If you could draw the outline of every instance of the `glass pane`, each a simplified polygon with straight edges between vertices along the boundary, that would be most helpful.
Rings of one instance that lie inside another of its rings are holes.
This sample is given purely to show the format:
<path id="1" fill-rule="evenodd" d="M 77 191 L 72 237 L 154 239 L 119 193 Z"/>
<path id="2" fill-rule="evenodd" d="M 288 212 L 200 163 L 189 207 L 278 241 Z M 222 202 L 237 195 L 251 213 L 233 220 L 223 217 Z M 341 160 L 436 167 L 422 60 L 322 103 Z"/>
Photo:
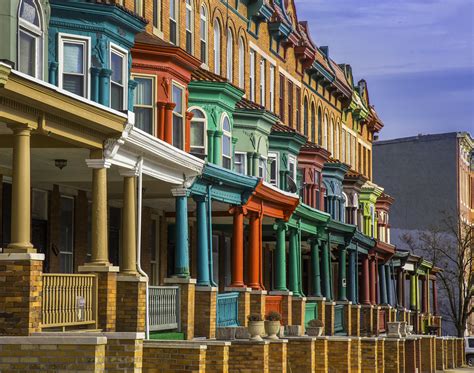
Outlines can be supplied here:
<path id="1" fill-rule="evenodd" d="M 186 8 L 185 16 L 186 24 L 186 28 L 187 30 L 191 30 L 191 18 L 192 16 L 191 9 Z"/>
<path id="2" fill-rule="evenodd" d="M 182 93 L 182 89 L 178 87 L 173 85 L 173 101 L 176 105 L 174 109 L 174 112 L 182 113 L 183 109 L 182 104 L 182 98 L 183 100 Z"/>
<path id="3" fill-rule="evenodd" d="M 20 65 L 19 67 L 20 71 L 31 76 L 36 76 L 36 38 L 20 30 L 20 44 L 19 48 L 20 52 Z"/>
<path id="4" fill-rule="evenodd" d="M 225 158 L 224 156 L 222 163 L 223 161 L 223 167 L 227 169 L 231 169 L 231 159 L 229 158 Z"/>
<path id="5" fill-rule="evenodd" d="M 123 110 L 123 87 L 113 83 L 111 83 L 111 108 L 115 109 L 116 110 Z"/>
<path id="6" fill-rule="evenodd" d="M 200 24 L 200 35 L 201 39 L 205 40 L 206 38 L 205 32 L 206 28 L 206 24 L 205 20 L 201 19 Z"/>
<path id="7" fill-rule="evenodd" d="M 111 65 L 112 73 L 111 80 L 119 84 L 123 84 L 123 57 L 117 54 L 112 52 L 111 57 Z"/>
<path id="8" fill-rule="evenodd" d="M 193 119 L 203 119 L 205 118 L 204 114 L 199 110 L 195 109 L 191 111 L 193 114 Z"/>
<path id="9" fill-rule="evenodd" d="M 84 77 L 80 75 L 73 75 L 63 74 L 63 89 L 80 96 L 84 96 Z"/>
<path id="10" fill-rule="evenodd" d="M 137 127 L 146 132 L 150 134 L 154 133 L 153 132 L 153 122 L 152 118 L 153 110 L 150 108 L 146 108 L 136 107 L 135 110 L 136 119 L 136 123 Z"/>
<path id="11" fill-rule="evenodd" d="M 34 0 L 23 0 L 22 3 L 20 13 L 20 17 L 26 21 L 39 27 L 40 27 L 39 22 L 39 15 L 37 11 L 36 5 L 34 4 Z"/>
<path id="12" fill-rule="evenodd" d="M 186 50 L 190 55 L 192 52 L 192 35 L 190 31 L 186 31 Z"/>
<path id="13" fill-rule="evenodd" d="M 170 42 L 174 44 L 178 43 L 177 42 L 176 26 L 176 22 L 170 19 Z"/>
<path id="14" fill-rule="evenodd" d="M 230 132 L 231 128 L 230 127 L 230 122 L 228 118 L 229 117 L 225 117 L 223 121 L 223 126 L 222 124 L 223 130 L 223 131 Z"/>
<path id="15" fill-rule="evenodd" d="M 192 122 L 191 120 L 191 146 L 199 146 L 203 147 L 204 145 L 204 123 L 201 121 L 197 121 L 193 120 Z"/>
<path id="16" fill-rule="evenodd" d="M 229 136 L 224 135 L 222 139 L 222 151 L 223 155 L 229 156 L 230 158 L 231 154 L 231 140 Z"/>
<path id="17" fill-rule="evenodd" d="M 183 148 L 183 122 L 182 118 L 177 116 L 178 115 L 173 115 L 173 146 L 174 146 L 181 149 Z"/>
<path id="18" fill-rule="evenodd" d="M 84 74 L 84 45 L 76 43 L 64 43 L 63 54 L 63 60 L 64 62 L 63 69 L 65 73 L 69 73 Z"/>
<path id="19" fill-rule="evenodd" d="M 135 78 L 134 80 L 138 84 L 136 88 L 135 95 L 135 104 L 142 105 L 152 105 L 152 101 L 153 81 L 152 79 L 144 78 Z"/>
<path id="20" fill-rule="evenodd" d="M 201 40 L 200 46 L 200 50 L 201 62 L 207 63 L 207 58 L 206 53 L 207 55 L 206 46 L 206 42 Z"/>

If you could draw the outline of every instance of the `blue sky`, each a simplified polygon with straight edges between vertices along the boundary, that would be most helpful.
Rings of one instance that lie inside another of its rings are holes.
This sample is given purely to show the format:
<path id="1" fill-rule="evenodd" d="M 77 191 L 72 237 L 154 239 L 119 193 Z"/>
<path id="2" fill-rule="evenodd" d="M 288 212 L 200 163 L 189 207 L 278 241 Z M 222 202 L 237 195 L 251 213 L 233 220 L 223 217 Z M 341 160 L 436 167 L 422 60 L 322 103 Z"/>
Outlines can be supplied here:
<path id="1" fill-rule="evenodd" d="M 309 21 L 312 37 L 318 46 L 329 45 L 329 53 L 336 62 L 352 64 L 355 79 L 365 78 L 368 83 L 370 99 L 386 125 L 379 135 L 382 140 L 419 134 L 436 133 L 455 131 L 469 131 L 474 135 L 474 0 L 296 0 L 298 19 Z"/>

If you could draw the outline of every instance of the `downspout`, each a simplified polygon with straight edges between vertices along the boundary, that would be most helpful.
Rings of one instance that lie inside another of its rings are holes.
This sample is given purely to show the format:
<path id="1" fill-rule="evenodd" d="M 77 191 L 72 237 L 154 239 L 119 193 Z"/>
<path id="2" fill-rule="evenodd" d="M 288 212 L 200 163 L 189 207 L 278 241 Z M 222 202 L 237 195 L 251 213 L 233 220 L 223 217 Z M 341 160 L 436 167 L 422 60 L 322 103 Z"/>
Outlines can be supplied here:
<path id="1" fill-rule="evenodd" d="M 299 219 L 297 224 L 298 230 L 298 279 L 298 285 L 299 291 L 302 297 L 304 297 L 302 285 L 302 241 L 301 224 Z"/>
<path id="2" fill-rule="evenodd" d="M 137 203 L 137 265 L 137 269 L 138 273 L 146 279 L 146 291 L 145 306 L 146 310 L 145 329 L 145 335 L 146 339 L 149 339 L 149 333 L 150 329 L 149 320 L 149 278 L 145 271 L 141 268 L 141 236 L 142 214 L 142 176 L 143 158 L 141 155 L 137 163 L 138 173 L 138 180 Z"/>
<path id="3" fill-rule="evenodd" d="M 210 183 L 207 187 L 207 210 L 208 214 L 207 218 L 208 238 L 208 249 L 209 261 L 208 259 L 209 266 L 209 270 L 211 286 L 215 287 L 219 286 L 214 282 L 213 267 L 213 260 L 212 227 L 212 213 L 211 206 L 212 208 L 211 192 L 212 186 Z"/>

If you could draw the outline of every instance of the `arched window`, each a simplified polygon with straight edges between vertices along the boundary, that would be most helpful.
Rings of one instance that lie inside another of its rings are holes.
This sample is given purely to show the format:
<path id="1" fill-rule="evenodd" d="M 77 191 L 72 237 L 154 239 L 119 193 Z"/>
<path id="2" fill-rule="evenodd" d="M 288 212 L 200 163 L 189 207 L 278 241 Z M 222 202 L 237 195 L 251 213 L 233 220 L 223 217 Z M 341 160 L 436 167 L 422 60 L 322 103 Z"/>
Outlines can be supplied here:
<path id="1" fill-rule="evenodd" d="M 315 116 L 316 112 L 315 113 L 315 108 L 314 101 L 311 105 L 311 138 L 312 142 L 316 142 L 316 120 Z"/>
<path id="2" fill-rule="evenodd" d="M 322 146 L 322 114 L 320 106 L 318 109 L 318 131 L 317 129 L 318 135 L 318 145 Z"/>
<path id="3" fill-rule="evenodd" d="M 220 75 L 221 71 L 221 32 L 220 25 L 217 19 L 214 22 L 214 73 L 218 75 Z"/>
<path id="4" fill-rule="evenodd" d="M 177 45 L 178 45 L 179 39 L 178 25 L 179 21 L 179 4 L 178 0 L 170 0 L 169 15 L 169 38 L 171 43 Z"/>
<path id="5" fill-rule="evenodd" d="M 186 36 L 186 49 L 187 53 L 192 54 L 193 54 L 193 37 L 194 23 L 193 4 L 193 0 L 186 0 L 185 13 Z"/>
<path id="6" fill-rule="evenodd" d="M 332 118 L 330 121 L 330 125 L 328 133 L 329 149 L 328 149 L 332 156 L 334 157 L 334 126 Z"/>
<path id="7" fill-rule="evenodd" d="M 307 136 L 308 136 L 309 132 L 308 133 L 309 117 L 308 119 L 309 114 L 308 101 L 306 96 L 304 100 L 303 117 L 303 125 L 304 135 Z"/>
<path id="8" fill-rule="evenodd" d="M 222 165 L 224 168 L 231 169 L 232 165 L 232 148 L 231 127 L 229 117 L 225 114 L 223 114 L 222 121 L 222 133 L 223 131 L 222 140 Z"/>
<path id="9" fill-rule="evenodd" d="M 334 128 L 334 147 L 335 157 L 336 159 L 340 159 L 339 139 L 339 135 L 340 133 L 339 128 L 339 124 L 337 123 Z"/>
<path id="10" fill-rule="evenodd" d="M 18 66 L 20 71 L 33 77 L 41 79 L 43 67 L 42 61 L 43 55 L 43 24 L 40 5 L 36 0 L 21 0 L 19 7 L 19 19 L 18 23 L 19 27 L 18 34 Z"/>
<path id="11" fill-rule="evenodd" d="M 324 121 L 323 138 L 323 147 L 326 149 L 328 149 L 328 118 L 327 113 L 324 117 Z"/>
<path id="12" fill-rule="evenodd" d="M 245 48 L 244 41 L 242 37 L 240 37 L 239 40 L 239 87 L 243 89 L 245 88 Z"/>
<path id="13" fill-rule="evenodd" d="M 229 82 L 233 82 L 233 35 L 232 31 L 229 27 L 227 30 L 227 36 L 226 67 L 226 76 Z"/>
<path id="14" fill-rule="evenodd" d="M 208 63 L 208 26 L 207 9 L 204 3 L 201 5 L 200 14 L 200 54 L 201 62 L 202 62 L 207 65 Z"/>
<path id="15" fill-rule="evenodd" d="M 206 152 L 206 117 L 203 111 L 197 108 L 190 109 L 190 111 L 193 115 L 191 122 L 191 128 L 190 139 L 191 143 L 190 150 L 191 154 L 195 155 L 203 159 Z"/>

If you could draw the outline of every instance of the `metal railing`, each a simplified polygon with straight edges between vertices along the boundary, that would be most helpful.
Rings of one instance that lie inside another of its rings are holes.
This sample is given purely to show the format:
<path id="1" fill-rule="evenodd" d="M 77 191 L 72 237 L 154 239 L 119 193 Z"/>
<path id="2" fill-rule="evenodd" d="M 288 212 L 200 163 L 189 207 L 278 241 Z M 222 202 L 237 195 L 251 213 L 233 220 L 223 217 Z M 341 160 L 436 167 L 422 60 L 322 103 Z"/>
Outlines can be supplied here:
<path id="1" fill-rule="evenodd" d="M 43 274 L 42 321 L 41 328 L 57 328 L 61 327 L 64 329 L 69 327 L 86 325 L 95 328 L 97 325 L 97 277 L 92 274 Z"/>
<path id="2" fill-rule="evenodd" d="M 229 292 L 227 293 L 221 293 L 217 295 L 217 326 L 220 327 L 238 326 L 238 302 L 239 292 Z"/>
<path id="3" fill-rule="evenodd" d="M 180 297 L 179 286 L 149 286 L 149 319 L 150 331 L 170 330 L 179 329 Z"/>

